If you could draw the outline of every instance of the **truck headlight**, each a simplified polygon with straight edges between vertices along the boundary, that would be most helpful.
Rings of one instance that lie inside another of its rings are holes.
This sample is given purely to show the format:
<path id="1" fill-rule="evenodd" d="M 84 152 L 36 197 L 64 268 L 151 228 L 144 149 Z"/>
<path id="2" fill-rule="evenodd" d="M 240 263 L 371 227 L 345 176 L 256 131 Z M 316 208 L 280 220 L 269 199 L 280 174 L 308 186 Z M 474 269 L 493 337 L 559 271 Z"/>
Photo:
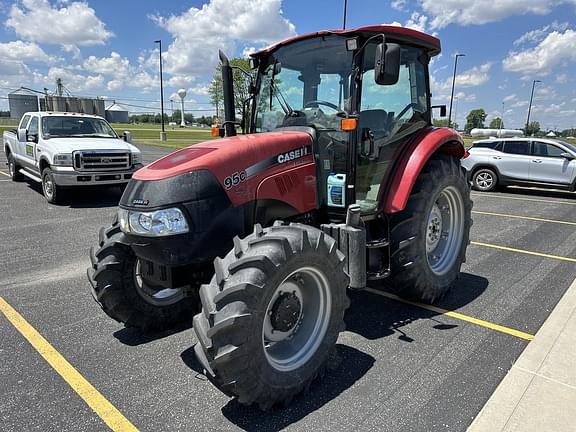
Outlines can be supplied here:
<path id="1" fill-rule="evenodd" d="M 132 152 L 131 154 L 132 164 L 141 164 L 142 162 L 142 157 L 141 152 Z"/>
<path id="2" fill-rule="evenodd" d="M 53 165 L 62 166 L 72 166 L 72 154 L 55 154 L 53 160 Z"/>
<path id="3" fill-rule="evenodd" d="M 171 208 L 148 212 L 135 211 L 122 209 L 118 209 L 118 216 L 121 230 L 126 233 L 137 234 L 147 236 L 166 236 L 185 233 L 189 232 L 189 227 L 185 217 L 181 210 L 177 208 Z"/>

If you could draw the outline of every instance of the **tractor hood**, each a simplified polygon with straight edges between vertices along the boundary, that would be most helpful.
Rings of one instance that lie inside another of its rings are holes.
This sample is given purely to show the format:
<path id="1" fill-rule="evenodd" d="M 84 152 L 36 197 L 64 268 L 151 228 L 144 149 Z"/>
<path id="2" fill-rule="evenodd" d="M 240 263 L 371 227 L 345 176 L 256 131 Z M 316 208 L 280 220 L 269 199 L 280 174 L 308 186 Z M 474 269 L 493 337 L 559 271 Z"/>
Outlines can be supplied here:
<path id="1" fill-rule="evenodd" d="M 154 208 L 187 201 L 208 199 L 218 193 L 225 193 L 233 206 L 239 206 L 254 199 L 261 180 L 292 168 L 315 163 L 312 148 L 313 140 L 312 135 L 303 130 L 282 130 L 273 132 L 235 136 L 201 143 L 174 152 L 146 166 L 135 173 L 119 204 L 124 207 L 139 207 Z"/>

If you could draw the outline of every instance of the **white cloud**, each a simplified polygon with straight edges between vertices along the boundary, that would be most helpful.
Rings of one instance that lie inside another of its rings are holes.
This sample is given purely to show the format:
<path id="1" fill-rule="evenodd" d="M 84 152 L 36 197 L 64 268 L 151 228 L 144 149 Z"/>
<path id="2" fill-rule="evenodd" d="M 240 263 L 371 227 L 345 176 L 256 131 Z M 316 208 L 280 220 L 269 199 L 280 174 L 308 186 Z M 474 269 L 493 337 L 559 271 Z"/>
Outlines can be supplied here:
<path id="1" fill-rule="evenodd" d="M 499 21 L 512 16 L 532 14 L 537 15 L 545 15 L 551 12 L 553 8 L 562 4 L 576 4 L 576 0 L 524 0 L 520 2 L 517 0 L 503 0 L 493 1 L 488 4 L 484 1 L 472 0 L 420 0 L 420 4 L 425 13 L 431 17 L 431 28 L 436 29 L 442 28 L 452 23 L 456 23 L 462 25 L 479 25 Z"/>
<path id="2" fill-rule="evenodd" d="M 569 77 L 568 74 L 564 73 L 560 74 L 558 74 L 555 81 L 560 84 L 564 84 L 568 82 L 569 81 Z"/>
<path id="3" fill-rule="evenodd" d="M 14 60 L 24 62 L 32 62 L 53 63 L 56 59 L 50 56 L 43 51 L 42 48 L 35 43 L 19 41 L 11 41 L 13 42 L 0 43 L 0 58 L 10 60 Z"/>
<path id="4" fill-rule="evenodd" d="M 576 50 L 573 49 L 576 44 L 576 31 L 568 29 L 564 33 L 560 32 L 554 31 L 549 34 L 535 47 L 517 52 L 510 52 L 507 57 L 503 60 L 503 66 L 504 70 L 523 74 L 524 76 L 535 75 L 541 76 L 550 73 L 552 69 L 560 63 L 576 61 Z"/>
<path id="5" fill-rule="evenodd" d="M 471 69 L 467 70 L 460 74 L 456 75 L 456 85 L 460 87 L 472 87 L 479 86 L 484 84 L 488 81 L 490 77 L 489 73 L 492 65 L 493 64 L 489 62 L 483 64 L 479 66 L 476 66 Z"/>
<path id="6" fill-rule="evenodd" d="M 511 107 L 512 108 L 519 108 L 523 107 L 528 106 L 528 101 L 526 100 L 521 100 L 523 101 L 518 101 L 512 104 Z"/>
<path id="7" fill-rule="evenodd" d="M 516 101 L 517 97 L 517 95 L 516 94 L 512 94 L 503 98 L 503 102 L 505 103 L 512 102 Z"/>
<path id="8" fill-rule="evenodd" d="M 54 83 L 57 78 L 61 78 L 66 88 L 72 93 L 74 93 L 103 88 L 105 80 L 102 75 L 88 75 L 76 72 L 67 68 L 59 67 L 51 67 L 48 71 L 47 76 L 41 78 L 45 83 L 48 82 Z"/>
<path id="9" fill-rule="evenodd" d="M 244 48 L 242 52 L 242 57 L 247 58 L 252 54 L 260 50 L 255 47 L 251 46 L 248 47 L 244 47 Z"/>
<path id="10" fill-rule="evenodd" d="M 97 73 L 108 75 L 115 75 L 128 76 L 130 64 L 128 58 L 122 58 L 117 52 L 112 52 L 110 57 L 100 58 L 93 56 L 88 57 L 83 63 L 83 67 L 87 70 Z"/>
<path id="11" fill-rule="evenodd" d="M 390 3 L 391 7 L 396 10 L 401 11 L 405 11 L 406 7 L 407 0 L 392 0 Z"/>
<path id="12" fill-rule="evenodd" d="M 405 27 L 413 29 L 418 31 L 425 32 L 427 28 L 428 18 L 426 15 L 417 12 L 413 12 L 410 17 L 410 19 L 406 22 Z"/>
<path id="13" fill-rule="evenodd" d="M 217 51 L 220 48 L 230 53 L 236 49 L 236 43 L 240 41 L 247 41 L 257 43 L 272 43 L 295 34 L 295 27 L 289 20 L 284 17 L 281 8 L 282 0 L 210 0 L 209 4 L 204 4 L 201 9 L 193 7 L 180 15 L 167 17 L 155 16 L 153 21 L 173 35 L 174 39 L 166 54 L 166 66 L 168 71 L 175 74 L 188 74 L 213 72 L 218 60 Z"/>
<path id="14" fill-rule="evenodd" d="M 107 30 L 105 25 L 96 15 L 95 11 L 85 2 L 61 2 L 53 5 L 47 0 L 22 0 L 15 3 L 11 8 L 6 23 L 7 27 L 13 29 L 22 39 L 41 43 L 67 45 L 93 45 L 102 44 L 113 35 Z"/>
<path id="15" fill-rule="evenodd" d="M 522 45 L 528 43 L 538 43 L 543 40 L 547 36 L 550 31 L 557 31 L 562 32 L 568 29 L 570 25 L 567 22 L 563 23 L 559 23 L 555 20 L 552 24 L 544 26 L 542 28 L 530 31 L 524 34 L 518 39 L 513 42 L 514 45 Z"/>

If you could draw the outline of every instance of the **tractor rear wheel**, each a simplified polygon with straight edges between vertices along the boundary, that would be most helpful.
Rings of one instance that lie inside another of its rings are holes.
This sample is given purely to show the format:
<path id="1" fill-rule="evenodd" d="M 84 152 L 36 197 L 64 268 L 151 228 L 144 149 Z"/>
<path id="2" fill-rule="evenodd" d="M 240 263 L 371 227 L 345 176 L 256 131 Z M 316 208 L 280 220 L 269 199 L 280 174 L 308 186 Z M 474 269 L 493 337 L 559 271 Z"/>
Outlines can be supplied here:
<path id="1" fill-rule="evenodd" d="M 175 327 L 190 319 L 190 316 L 198 310 L 198 296 L 185 296 L 181 288 L 166 289 L 149 285 L 142 278 L 140 261 L 129 246 L 123 242 L 123 235 L 117 222 L 107 229 L 101 228 L 99 238 L 99 249 L 91 248 L 90 253 L 92 267 L 88 269 L 88 277 L 92 286 L 92 295 L 107 315 L 119 322 L 124 323 L 126 327 L 133 327 L 146 331 L 157 331 Z"/>
<path id="2" fill-rule="evenodd" d="M 460 274 L 460 268 L 465 259 L 466 250 L 469 243 L 469 233 L 472 222 L 471 217 L 472 202 L 470 198 L 470 189 L 463 169 L 455 158 L 439 156 L 429 161 L 416 181 L 405 210 L 391 218 L 391 276 L 386 281 L 392 290 L 404 297 L 431 303 L 441 298 L 452 286 Z"/>
<path id="3" fill-rule="evenodd" d="M 316 228 L 299 224 L 277 225 L 264 229 L 257 225 L 253 234 L 242 240 L 235 238 L 235 248 L 223 258 L 214 260 L 215 275 L 209 284 L 200 286 L 200 295 L 203 311 L 194 317 L 194 329 L 198 342 L 195 347 L 196 356 L 205 369 L 207 377 L 222 391 L 245 405 L 257 404 L 264 411 L 279 403 L 288 404 L 293 397 L 308 387 L 314 379 L 323 374 L 339 334 L 344 328 L 343 315 L 349 303 L 346 293 L 349 278 L 344 271 L 344 255 L 338 250 L 334 240 Z"/>

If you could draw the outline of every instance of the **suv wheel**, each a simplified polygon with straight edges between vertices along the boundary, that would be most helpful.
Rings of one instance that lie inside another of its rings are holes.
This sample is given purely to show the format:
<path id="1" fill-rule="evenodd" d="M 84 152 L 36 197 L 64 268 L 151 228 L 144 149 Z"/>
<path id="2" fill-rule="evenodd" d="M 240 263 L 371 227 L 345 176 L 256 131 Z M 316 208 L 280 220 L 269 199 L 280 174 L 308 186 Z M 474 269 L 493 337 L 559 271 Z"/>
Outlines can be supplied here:
<path id="1" fill-rule="evenodd" d="M 474 189 L 485 192 L 491 191 L 495 189 L 498 183 L 498 179 L 497 174 L 492 170 L 487 168 L 483 168 L 476 171 L 473 176 L 472 180 Z"/>

